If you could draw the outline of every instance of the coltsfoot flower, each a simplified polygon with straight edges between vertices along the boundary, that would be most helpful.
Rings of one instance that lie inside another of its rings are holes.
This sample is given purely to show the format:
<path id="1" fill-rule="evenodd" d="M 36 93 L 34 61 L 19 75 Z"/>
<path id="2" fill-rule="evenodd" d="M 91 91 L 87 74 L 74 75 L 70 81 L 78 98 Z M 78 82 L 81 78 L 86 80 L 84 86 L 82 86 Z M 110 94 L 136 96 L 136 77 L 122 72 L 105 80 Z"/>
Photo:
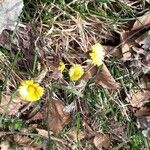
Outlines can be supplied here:
<path id="1" fill-rule="evenodd" d="M 99 66 L 103 64 L 104 56 L 105 54 L 104 49 L 101 44 L 97 43 L 95 44 L 91 47 L 92 51 L 93 52 L 89 53 L 90 56 L 93 64 Z"/>
<path id="2" fill-rule="evenodd" d="M 84 73 L 84 70 L 81 65 L 77 64 L 75 64 L 72 66 L 71 67 L 69 71 L 69 75 L 71 79 L 72 80 L 76 81 L 79 80 Z"/>
<path id="3" fill-rule="evenodd" d="M 28 101 L 36 101 L 38 100 L 43 96 L 44 92 L 44 88 L 41 87 L 38 83 L 34 83 L 33 80 L 23 80 L 21 83 L 21 84 L 18 89 L 19 94 L 22 99 Z"/>
<path id="4" fill-rule="evenodd" d="M 62 60 L 59 64 L 58 70 L 59 69 L 62 73 L 64 71 L 65 67 L 64 61 L 63 63 Z"/>

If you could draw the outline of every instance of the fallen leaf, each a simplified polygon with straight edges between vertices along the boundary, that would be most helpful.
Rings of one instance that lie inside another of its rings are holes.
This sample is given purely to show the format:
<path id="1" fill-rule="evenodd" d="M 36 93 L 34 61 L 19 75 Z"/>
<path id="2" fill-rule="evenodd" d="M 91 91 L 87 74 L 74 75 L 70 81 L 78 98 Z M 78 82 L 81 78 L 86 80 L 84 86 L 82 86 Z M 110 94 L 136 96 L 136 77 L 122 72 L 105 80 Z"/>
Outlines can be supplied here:
<path id="1" fill-rule="evenodd" d="M 137 120 L 137 126 L 141 131 L 142 129 L 142 134 L 146 137 L 150 138 L 150 116 L 141 116 L 143 117 L 138 117 Z"/>
<path id="2" fill-rule="evenodd" d="M 127 41 L 128 35 L 129 37 L 129 32 L 122 30 L 124 31 L 120 32 L 121 45 L 121 49 L 123 57 L 123 59 L 122 57 L 123 61 L 128 60 L 131 56 L 131 48 L 130 47 L 131 43 L 130 43 L 128 39 Z"/>
<path id="3" fill-rule="evenodd" d="M 11 50 L 14 55 L 16 55 L 18 51 L 21 51 L 22 55 L 22 58 L 18 59 L 17 62 L 18 67 L 23 70 L 29 70 L 27 69 L 34 67 L 32 66 L 35 55 L 35 51 L 37 55 L 37 57 L 41 59 L 41 61 L 44 61 L 44 56 L 46 47 L 44 44 L 42 39 L 40 38 L 38 38 L 38 34 L 37 31 L 33 30 L 31 24 L 26 24 L 28 25 L 23 25 L 18 27 L 18 28 L 15 32 L 13 39 L 9 37 L 11 37 L 11 33 L 8 31 L 3 31 L 1 35 L 0 36 L 0 45 L 5 48 Z"/>
<path id="4" fill-rule="evenodd" d="M 84 139 L 85 137 L 85 133 L 82 131 L 77 129 L 77 128 L 74 127 L 70 129 L 67 133 L 68 137 L 70 137 L 70 139 L 76 142 Z"/>
<path id="5" fill-rule="evenodd" d="M 102 67 L 100 70 L 95 66 L 90 67 L 90 69 L 86 71 L 81 80 L 81 81 L 83 80 L 87 82 L 89 80 L 94 77 L 95 79 L 95 83 L 102 86 L 102 87 L 107 89 L 114 90 L 118 89 L 120 87 L 119 84 L 120 83 L 117 83 L 110 73 L 108 69 L 104 63 Z"/>
<path id="6" fill-rule="evenodd" d="M 150 112 L 150 108 L 146 106 L 142 107 L 138 109 L 135 110 L 135 116 L 138 117 L 149 116 Z"/>
<path id="7" fill-rule="evenodd" d="M 95 146 L 98 150 L 109 149 L 110 149 L 111 143 L 111 142 L 108 136 L 107 136 L 103 134 L 99 134 L 95 136 L 93 142 Z"/>
<path id="8" fill-rule="evenodd" d="M 42 143 L 43 147 L 49 147 L 49 144 L 47 142 L 49 141 L 47 140 L 49 137 L 48 131 L 47 131 L 43 129 L 36 128 L 36 132 L 37 131 L 39 135 L 43 136 L 45 139 L 45 140 L 43 144 Z M 51 135 L 53 133 L 50 132 L 50 136 L 51 140 L 53 140 L 59 142 L 63 144 L 68 145 L 68 141 L 67 143 L 64 139 L 61 138 L 61 139 L 57 137 L 55 137 Z M 47 149 L 46 148 L 46 150 L 47 150 Z"/>
<path id="9" fill-rule="evenodd" d="M 40 150 L 41 146 L 42 145 L 38 143 L 34 141 L 34 140 L 27 136 L 23 135 L 15 134 L 16 135 L 12 135 L 11 138 L 12 141 L 19 145 L 24 146 L 30 148 L 28 147 L 33 148 L 33 147 L 36 148 L 38 150 Z"/>
<path id="10" fill-rule="evenodd" d="M 144 50 L 150 50 L 150 31 L 149 31 L 145 33 L 135 40 L 137 44 L 138 43 Z"/>
<path id="11" fill-rule="evenodd" d="M 119 86 L 120 88 L 119 83 L 117 83 L 110 73 L 108 69 L 105 64 L 104 64 L 102 68 L 98 74 L 96 76 L 96 83 L 102 86 L 103 88 L 115 90 L 119 88 Z"/>
<path id="12" fill-rule="evenodd" d="M 132 107 L 136 107 L 139 108 L 143 106 L 144 105 L 149 102 L 150 96 L 150 91 L 148 90 L 144 90 L 143 92 L 139 90 L 139 91 L 136 92 L 132 94 L 131 98 L 126 98 L 126 100 L 130 103 Z"/>
<path id="13" fill-rule="evenodd" d="M 48 113 L 47 110 L 48 112 L 48 106 L 46 107 L 46 111 L 48 114 L 49 120 L 50 120 L 49 122 L 49 126 L 50 130 L 54 132 L 55 133 L 59 133 L 64 127 L 66 125 L 69 123 L 70 115 L 70 113 L 65 112 L 64 109 L 65 105 L 59 100 L 53 99 L 50 105 L 51 105 L 51 107 Z"/>
<path id="14" fill-rule="evenodd" d="M 39 121 L 45 119 L 45 110 L 41 109 L 39 109 L 38 112 L 33 112 L 32 114 L 32 111 L 29 113 L 28 114 L 26 118 L 27 118 L 29 122 L 35 121 Z"/>
<path id="15" fill-rule="evenodd" d="M 132 31 L 135 30 L 145 27 L 150 24 L 150 12 L 147 12 L 147 13 L 140 17 L 138 17 L 134 24 L 132 28 Z"/>
<path id="16" fill-rule="evenodd" d="M 48 135 L 48 131 L 47 131 L 43 129 L 36 128 L 36 130 L 38 133 L 40 135 L 46 138 L 50 137 Z M 50 134 L 51 134 L 51 133 L 50 132 Z"/>
<path id="17" fill-rule="evenodd" d="M 143 117 L 138 117 L 137 120 L 137 126 L 141 131 L 142 129 L 142 134 L 146 137 L 150 138 L 150 116 L 141 116 Z"/>
<path id="18" fill-rule="evenodd" d="M 1 100 L 0 109 L 0 113 L 3 113 L 7 115 L 15 115 L 19 112 L 20 108 L 26 104 L 27 104 L 27 102 L 22 100 L 18 97 L 16 97 L 12 99 L 11 98 L 10 96 L 3 95 Z"/>
<path id="19" fill-rule="evenodd" d="M 141 129 L 146 129 L 150 127 L 150 116 L 141 116 L 143 117 L 138 117 L 137 120 L 137 124 L 138 122 L 137 127 Z"/>
<path id="20" fill-rule="evenodd" d="M 50 102 L 50 108 L 47 107 L 49 107 L 47 103 L 45 104 L 44 105 L 36 114 L 32 115 L 32 113 L 27 116 L 29 122 L 35 121 L 39 121 L 44 119 L 44 120 L 46 119 L 47 121 L 47 116 L 46 118 L 47 114 L 49 118 L 49 127 L 51 131 L 55 133 L 59 133 L 64 127 L 64 126 L 68 124 L 70 119 L 70 113 L 74 108 L 74 104 L 71 104 L 71 109 L 69 106 L 65 106 L 60 100 L 54 99 Z"/>
<path id="21" fill-rule="evenodd" d="M 114 121 L 116 120 L 112 120 L 110 123 L 109 128 L 110 126 L 110 131 L 111 133 L 116 135 L 119 136 L 123 136 L 123 138 L 127 138 L 127 136 L 125 132 L 125 125 L 124 127 L 121 123 Z"/>
<path id="22" fill-rule="evenodd" d="M 1 1 L 0 4 L 0 15 L 1 13 L 0 18 L 0 35 L 1 33 L 4 29 L 14 30 L 18 20 L 18 16 L 21 14 L 23 6 L 23 0 L 3 0 L 5 1 Z"/>
<path id="23" fill-rule="evenodd" d="M 142 76 L 140 79 L 140 86 L 141 88 L 146 90 L 150 90 L 150 75 L 147 74 L 147 75 Z"/>
<path id="24" fill-rule="evenodd" d="M 150 54 L 147 50 L 141 49 L 143 48 L 132 47 L 133 52 L 132 57 L 133 58 L 129 58 L 131 59 L 127 61 L 129 62 L 131 68 L 134 72 L 138 72 L 138 74 L 142 73 L 143 74 L 148 74 L 150 71 Z"/>
<path id="25" fill-rule="evenodd" d="M 50 72 L 50 74 L 47 78 L 49 79 L 47 80 L 53 80 L 51 79 L 57 80 L 61 78 L 62 78 L 62 74 L 58 67 L 59 67 L 59 63 L 58 62 L 60 61 L 56 60 L 51 60 L 53 61 L 46 61 L 45 63 L 47 68 Z"/>

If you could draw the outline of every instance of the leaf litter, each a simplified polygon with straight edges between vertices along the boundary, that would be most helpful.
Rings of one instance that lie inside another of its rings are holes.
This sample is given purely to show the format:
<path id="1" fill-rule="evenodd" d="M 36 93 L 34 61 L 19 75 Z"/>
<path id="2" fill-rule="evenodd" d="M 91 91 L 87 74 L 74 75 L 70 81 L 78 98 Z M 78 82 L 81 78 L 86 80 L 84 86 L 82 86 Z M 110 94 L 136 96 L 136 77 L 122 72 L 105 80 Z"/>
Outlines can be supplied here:
<path id="1" fill-rule="evenodd" d="M 36 133 L 47 139 L 52 135 L 52 140 L 56 141 L 65 145 L 67 144 L 65 137 L 57 138 L 63 130 L 74 121 L 74 113 L 76 116 L 77 111 L 81 112 L 81 120 L 85 117 L 79 99 L 82 101 L 85 95 L 80 92 L 86 93 L 86 89 L 91 80 L 93 85 L 105 90 L 112 91 L 112 93 L 109 92 L 110 96 L 115 91 L 120 91 L 124 90 L 119 79 L 114 78 L 113 74 L 109 70 L 107 66 L 108 58 L 113 57 L 110 55 L 112 48 L 121 50 L 121 54 L 114 55 L 121 57 L 120 61 L 123 63 L 129 62 L 129 68 L 135 73 L 137 73 L 145 89 L 141 90 L 135 90 L 132 95 L 130 90 L 128 97 L 123 99 L 128 102 L 134 115 L 137 117 L 138 127 L 142 129 L 145 136 L 148 136 L 149 132 L 149 111 L 150 113 L 149 105 L 150 95 L 149 90 L 145 84 L 145 80 L 149 79 L 149 35 L 149 13 L 146 13 L 135 21 L 129 31 L 122 29 L 120 33 L 120 45 L 115 46 L 107 45 L 104 41 L 102 45 L 107 48 L 112 47 L 106 55 L 102 66 L 98 67 L 90 64 L 88 54 L 91 44 L 94 44 L 96 41 L 108 37 L 108 32 L 103 29 L 105 31 L 100 31 L 100 25 L 102 22 L 97 20 L 97 18 L 93 16 L 85 21 L 81 19 L 77 20 L 72 16 L 72 22 L 69 21 L 58 23 L 54 21 L 53 27 L 46 36 L 39 38 L 38 31 L 33 30 L 32 24 L 19 24 L 14 35 L 13 39 L 10 40 L 11 32 L 2 28 L 3 31 L 0 36 L 0 43 L 1 47 L 10 50 L 15 56 L 18 51 L 22 55 L 17 62 L 17 69 L 30 72 L 32 69 L 36 54 L 37 58 L 36 62 L 40 66 L 35 66 L 36 74 L 33 78 L 38 82 L 40 82 L 48 91 L 48 87 L 52 85 L 52 82 L 59 84 L 56 86 L 63 87 L 63 91 L 59 88 L 53 93 L 57 98 L 43 98 L 39 106 L 39 107 L 32 103 L 28 103 L 17 97 L 11 100 L 11 96 L 3 96 L 0 107 L 0 113 L 13 117 L 15 116 L 20 118 L 26 122 L 25 127 L 30 127 L 35 124 L 36 128 L 28 134 Z M 108 135 L 95 128 L 94 131 L 89 125 L 97 124 L 95 120 L 93 124 L 81 123 L 84 128 L 80 129 L 73 127 L 67 132 L 69 138 L 76 142 L 82 142 L 86 141 L 90 143 L 91 140 L 96 149 L 111 149 L 113 139 Z M 27 135 L 18 135 L 9 135 L 10 142 L 14 142 L 28 149 L 32 147 L 41 148 L 41 144 L 36 144 L 34 140 Z M 84 68 L 85 72 L 79 81 L 75 83 L 70 80 L 67 72 L 72 64 L 82 64 Z M 122 132 L 120 136 L 124 136 L 124 128 L 115 124 L 111 131 L 115 134 Z M 64 73 L 60 72 L 58 64 L 62 60 L 65 62 L 66 66 Z M 137 34 L 137 30 L 140 30 L 146 27 L 146 32 L 143 33 L 142 36 Z M 16 17 L 12 22 L 12 26 L 5 27 L 5 29 L 13 29 L 16 22 Z M 70 101 L 70 96 L 80 104 L 76 106 Z M 78 32 L 82 38 L 81 40 L 76 34 L 75 36 L 76 28 L 78 28 Z M 82 28 L 91 30 L 92 32 L 85 32 L 84 35 Z M 21 11 L 18 11 L 19 14 L 14 14 L 17 12 L 12 12 L 17 18 Z M 93 32 L 97 33 L 102 32 L 100 37 L 96 34 L 91 33 Z M 57 28 L 57 34 L 51 31 Z M 71 25 L 73 30 L 66 30 Z M 24 76 L 17 73 L 21 78 L 25 78 Z M 58 11 L 58 8 L 54 5 L 53 7 Z M 47 123 L 47 127 L 41 123 Z M 95 109 L 99 109 L 96 104 Z M 50 134 L 49 136 L 48 129 L 50 129 Z M 82 129 L 86 128 L 86 132 Z M 87 114 L 90 114 L 87 109 Z M 66 26 L 66 22 L 69 24 Z"/>

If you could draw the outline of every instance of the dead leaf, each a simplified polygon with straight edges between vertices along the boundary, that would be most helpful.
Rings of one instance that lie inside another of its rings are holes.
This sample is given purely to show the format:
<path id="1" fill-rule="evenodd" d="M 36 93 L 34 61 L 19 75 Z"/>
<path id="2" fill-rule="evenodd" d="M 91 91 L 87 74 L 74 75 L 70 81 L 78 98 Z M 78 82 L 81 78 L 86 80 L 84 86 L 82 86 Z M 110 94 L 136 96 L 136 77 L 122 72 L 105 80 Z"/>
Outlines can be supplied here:
<path id="1" fill-rule="evenodd" d="M 70 139 L 76 142 L 81 140 L 85 138 L 85 133 L 82 131 L 77 129 L 77 128 L 74 127 L 70 129 L 67 133 L 68 137 L 70 137 Z"/>
<path id="2" fill-rule="evenodd" d="M 0 18 L 0 35 L 1 33 L 4 29 L 14 30 L 17 23 L 18 17 L 22 11 L 23 5 L 23 0 L 5 0 L 1 2 L 0 5 L 0 15 L 1 13 Z"/>
<path id="3" fill-rule="evenodd" d="M 43 129 L 36 128 L 36 130 L 38 133 L 40 135 L 46 138 L 50 137 L 48 135 L 48 131 L 47 131 Z M 50 134 L 51 134 L 51 133 L 50 132 Z"/>
<path id="4" fill-rule="evenodd" d="M 127 135 L 125 135 L 125 125 L 124 127 L 121 123 L 114 121 L 116 120 L 113 120 L 110 122 L 110 126 L 108 127 L 110 127 L 110 131 L 112 134 L 116 134 L 118 136 L 123 136 L 124 139 L 125 137 L 126 139 Z"/>
<path id="5" fill-rule="evenodd" d="M 150 138 L 150 116 L 141 116 L 143 117 L 138 117 L 137 120 L 137 126 L 141 131 L 142 129 L 142 134 L 146 137 Z"/>
<path id="6" fill-rule="evenodd" d="M 129 59 L 131 56 L 131 48 L 130 47 L 131 43 L 130 43 L 128 39 L 127 41 L 128 35 L 129 37 L 129 32 L 122 30 L 124 31 L 120 32 L 121 45 L 121 49 L 123 57 L 122 59 L 124 60 L 124 61 Z"/>
<path id="7" fill-rule="evenodd" d="M 108 136 L 107 136 L 103 134 L 99 134 L 97 135 L 96 135 L 93 141 L 93 142 L 95 146 L 98 150 L 109 149 L 110 149 L 111 143 L 111 142 Z"/>
<path id="8" fill-rule="evenodd" d="M 132 48 L 133 51 L 132 58 L 129 58 L 131 59 L 127 61 L 131 64 L 130 65 L 131 69 L 135 72 L 138 72 L 138 74 L 142 73 L 143 74 L 148 74 L 150 71 L 150 53 L 147 51 L 141 48 L 133 47 Z"/>
<path id="9" fill-rule="evenodd" d="M 103 88 L 115 90 L 119 88 L 119 86 L 120 88 L 119 83 L 117 83 L 110 73 L 108 69 L 105 64 L 104 64 L 102 68 L 102 70 L 100 70 L 100 71 L 96 76 L 96 83 L 102 86 Z"/>
<path id="10" fill-rule="evenodd" d="M 119 84 L 120 83 L 117 83 L 110 73 L 108 69 L 104 63 L 102 67 L 99 71 L 98 68 L 96 66 L 90 67 L 90 69 L 86 71 L 81 80 L 81 81 L 83 80 L 87 82 L 89 80 L 95 76 L 95 83 L 102 86 L 102 87 L 107 89 L 114 90 L 118 89 L 120 87 Z"/>
<path id="11" fill-rule="evenodd" d="M 40 150 L 41 146 L 41 144 L 39 144 L 32 139 L 27 136 L 23 135 L 15 134 L 17 135 L 12 135 L 12 136 L 11 140 L 17 144 L 23 146 L 32 148 L 31 147 L 37 148 L 35 149 Z"/>
<path id="12" fill-rule="evenodd" d="M 132 107 L 136 107 L 139 108 L 143 106 L 145 104 L 149 102 L 150 96 L 150 91 L 148 90 L 144 90 L 143 92 L 139 90 L 140 91 L 138 91 L 131 96 L 131 98 L 126 98 L 126 100 L 130 103 Z"/>
<path id="13" fill-rule="evenodd" d="M 145 33 L 135 40 L 137 44 L 138 43 L 144 50 L 150 50 L 150 31 L 149 31 Z"/>
<path id="14" fill-rule="evenodd" d="M 54 132 L 55 133 L 59 133 L 64 127 L 66 125 L 69 123 L 70 115 L 70 108 L 68 112 L 68 109 L 60 100 L 55 99 L 54 98 L 50 104 L 50 109 L 48 109 L 48 104 L 46 103 L 36 114 L 32 115 L 32 113 L 27 116 L 27 118 L 30 118 L 27 120 L 31 122 L 34 121 L 46 119 L 47 120 L 46 116 L 47 116 L 48 113 L 49 121 L 49 126 L 50 130 Z M 49 112 L 46 111 L 50 110 L 49 111 Z"/>
<path id="15" fill-rule="evenodd" d="M 135 116 L 138 117 L 149 116 L 150 112 L 150 108 L 146 106 L 142 107 L 138 109 L 135 110 Z"/>
<path id="16" fill-rule="evenodd" d="M 140 17 L 138 17 L 134 24 L 132 28 L 132 31 L 135 30 L 145 27 L 150 24 L 150 12 L 147 12 L 147 13 Z"/>
<path id="17" fill-rule="evenodd" d="M 0 106 L 0 113 L 3 113 L 9 115 L 16 115 L 19 111 L 20 108 L 26 104 L 27 104 L 27 102 L 22 100 L 18 97 L 16 97 L 11 100 L 11 97 L 9 96 L 3 95 L 2 98 Z"/>
<path id="18" fill-rule="evenodd" d="M 31 25 L 32 24 L 28 24 L 26 25 L 19 26 L 14 35 L 13 39 L 9 37 L 11 37 L 11 33 L 8 31 L 3 32 L 0 36 L 0 45 L 5 48 L 11 50 L 14 55 L 19 51 L 21 51 L 23 57 L 17 60 L 17 64 L 20 69 L 25 70 L 25 69 L 27 70 L 30 68 L 32 68 L 32 64 L 35 56 L 35 51 L 38 57 L 42 61 L 44 61 L 44 56 L 46 49 L 45 51 L 46 47 L 45 44 L 42 39 L 38 37 L 38 31 L 33 30 L 33 29 Z"/>
<path id="19" fill-rule="evenodd" d="M 49 138 L 48 131 L 47 131 L 43 129 L 36 128 L 36 130 L 38 133 L 40 135 L 44 137 L 45 137 L 45 141 L 43 142 L 42 147 L 49 147 L 49 144 L 47 142 L 49 141 L 47 139 Z M 55 137 L 51 135 L 53 133 L 50 132 L 50 136 L 51 140 L 53 140 L 61 143 L 68 146 L 68 142 L 65 142 L 67 141 L 61 138 Z M 47 149 L 46 148 L 46 150 L 47 150 Z"/>
<path id="20" fill-rule="evenodd" d="M 34 112 L 30 111 L 32 112 L 28 113 L 26 118 L 27 118 L 29 122 L 35 121 L 39 121 L 45 119 L 45 110 L 41 109 L 37 110 L 39 111 Z"/>
<path id="21" fill-rule="evenodd" d="M 137 127 L 141 129 L 146 129 L 150 127 L 150 116 L 141 116 L 143 117 L 138 117 L 137 120 L 137 124 L 138 122 Z"/>
<path id="22" fill-rule="evenodd" d="M 150 90 L 150 75 L 147 74 L 147 75 L 142 76 L 140 79 L 140 86 L 141 88 L 146 90 Z"/>
<path id="23" fill-rule="evenodd" d="M 48 107 L 47 105 L 46 110 L 46 111 L 49 115 L 49 121 L 50 119 L 49 126 L 50 130 L 54 132 L 55 133 L 59 133 L 64 127 L 66 125 L 69 123 L 70 115 L 70 114 L 64 111 L 64 109 L 65 105 L 59 100 L 53 99 L 51 103 L 51 107 L 49 112 L 47 112 L 48 110 L 47 106 Z"/>

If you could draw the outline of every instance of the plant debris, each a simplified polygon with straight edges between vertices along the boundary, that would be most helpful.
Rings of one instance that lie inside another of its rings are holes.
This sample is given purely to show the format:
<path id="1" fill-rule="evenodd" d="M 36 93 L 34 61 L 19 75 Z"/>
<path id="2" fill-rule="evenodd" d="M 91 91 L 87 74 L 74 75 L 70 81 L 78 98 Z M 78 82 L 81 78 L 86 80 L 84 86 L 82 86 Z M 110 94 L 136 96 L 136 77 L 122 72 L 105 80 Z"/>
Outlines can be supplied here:
<path id="1" fill-rule="evenodd" d="M 78 149 L 96 149 L 100 150 L 129 149 L 148 149 L 150 134 L 150 67 L 150 40 L 149 1 L 134 1 L 129 0 L 125 2 L 121 0 L 116 1 L 112 0 L 94 1 L 54 1 L 52 3 L 45 0 L 39 1 L 25 1 L 19 0 L 15 1 L 5 0 L 0 0 L 0 71 L 0 118 L 1 123 L 0 130 L 0 145 L 1 149 L 55 149 L 63 150 Z"/>

